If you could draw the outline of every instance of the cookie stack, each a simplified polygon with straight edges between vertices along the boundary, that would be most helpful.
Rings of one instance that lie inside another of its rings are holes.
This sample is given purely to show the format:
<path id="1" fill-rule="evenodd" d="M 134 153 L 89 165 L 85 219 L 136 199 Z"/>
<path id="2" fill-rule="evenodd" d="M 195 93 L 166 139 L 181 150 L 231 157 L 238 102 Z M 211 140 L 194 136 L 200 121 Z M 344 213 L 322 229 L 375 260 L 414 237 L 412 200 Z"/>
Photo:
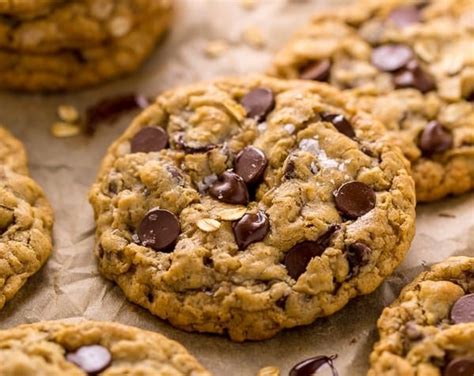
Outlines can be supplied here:
<path id="1" fill-rule="evenodd" d="M 152 51 L 157 42 L 166 30 L 171 20 L 171 2 L 167 0 L 93 0 L 55 1 L 15 0 L 0 3 L 0 87 L 19 90 L 38 91 L 74 90 L 95 85 L 131 72 L 138 68 Z"/>

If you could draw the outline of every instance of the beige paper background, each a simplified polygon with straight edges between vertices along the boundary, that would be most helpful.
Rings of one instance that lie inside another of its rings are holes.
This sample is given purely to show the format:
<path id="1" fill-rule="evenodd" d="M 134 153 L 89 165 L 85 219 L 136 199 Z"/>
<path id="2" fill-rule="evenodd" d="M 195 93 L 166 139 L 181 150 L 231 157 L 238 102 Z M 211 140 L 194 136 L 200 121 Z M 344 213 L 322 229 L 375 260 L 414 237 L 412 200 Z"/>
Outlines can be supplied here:
<path id="1" fill-rule="evenodd" d="M 49 128 L 55 119 L 57 105 L 70 103 L 82 109 L 100 99 L 121 93 L 136 92 L 146 94 L 155 94 L 166 88 L 216 76 L 242 74 L 266 70 L 273 53 L 282 45 L 294 29 L 306 22 L 312 12 L 319 7 L 344 2 L 327 0 L 257 0 L 256 10 L 246 11 L 240 5 L 240 0 L 176 0 L 177 8 L 173 30 L 148 63 L 137 73 L 131 77 L 86 92 L 50 96 L 24 95 L 0 92 L 0 122 L 9 126 L 16 135 L 24 141 L 29 151 L 32 174 L 44 188 L 54 207 L 56 215 L 54 253 L 45 267 L 31 279 L 12 301 L 0 313 L 0 328 L 8 328 L 19 324 L 46 320 L 84 317 L 90 319 L 109 320 L 157 331 L 181 342 L 215 375 L 255 375 L 261 367 L 271 365 L 280 367 L 284 376 L 296 362 L 315 355 L 339 354 L 335 363 L 341 376 L 363 375 L 367 371 L 369 350 L 376 338 L 376 321 L 383 308 L 397 296 L 400 288 L 427 265 L 453 255 L 474 255 L 474 194 L 418 207 L 417 233 L 408 257 L 395 274 L 371 295 L 355 299 L 346 308 L 329 318 L 321 319 L 309 326 L 286 331 L 269 341 L 237 344 L 219 336 L 186 333 L 173 328 L 141 308 L 127 302 L 119 289 L 99 276 L 92 254 L 94 223 L 86 195 L 106 148 L 126 127 L 133 115 L 127 116 L 111 126 L 103 124 L 93 138 L 56 139 L 50 135 Z M 255 50 L 241 42 L 241 33 L 247 26 L 258 26 L 263 32 L 268 45 L 262 50 Z M 221 38 L 229 40 L 231 49 L 218 59 L 209 59 L 202 53 L 208 41 Z"/>

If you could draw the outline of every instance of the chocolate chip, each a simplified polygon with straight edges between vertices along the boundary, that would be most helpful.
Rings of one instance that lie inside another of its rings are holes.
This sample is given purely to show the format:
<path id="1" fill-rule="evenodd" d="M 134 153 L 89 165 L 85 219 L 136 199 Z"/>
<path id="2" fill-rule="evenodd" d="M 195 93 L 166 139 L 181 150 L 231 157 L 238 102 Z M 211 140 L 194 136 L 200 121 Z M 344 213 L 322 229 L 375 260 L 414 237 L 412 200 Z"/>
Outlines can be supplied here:
<path id="1" fill-rule="evenodd" d="M 245 183 L 251 185 L 255 184 L 261 181 L 263 177 L 268 161 L 265 155 L 262 150 L 252 146 L 248 146 L 241 151 L 237 156 L 234 165 L 234 169 L 235 173 L 242 177 Z"/>
<path id="2" fill-rule="evenodd" d="M 355 219 L 367 213 L 375 207 L 376 198 L 375 193 L 372 188 L 365 184 L 357 181 L 353 181 L 343 184 L 334 194 L 334 196 L 337 209 L 350 219 Z"/>
<path id="3" fill-rule="evenodd" d="M 290 371 L 289 376 L 311 376 L 315 375 L 318 370 L 325 365 L 329 366 L 331 370 L 333 376 L 339 376 L 333 364 L 333 360 L 338 356 L 334 355 L 332 356 L 317 356 L 303 361 L 294 366 Z"/>
<path id="4" fill-rule="evenodd" d="M 87 134 L 92 135 L 95 131 L 100 123 L 111 122 L 117 119 L 121 115 L 132 110 L 147 107 L 149 104 L 149 99 L 141 95 L 131 94 L 126 94 L 104 99 L 90 107 L 86 111 L 85 130 Z"/>
<path id="5" fill-rule="evenodd" d="M 170 252 L 172 247 L 175 243 L 181 231 L 179 221 L 175 214 L 167 210 L 155 208 L 149 211 L 142 220 L 137 231 L 138 236 L 142 245 L 146 247 L 150 247 L 157 251 Z"/>
<path id="6" fill-rule="evenodd" d="M 240 249 L 242 250 L 248 247 L 251 243 L 258 242 L 264 239 L 269 230 L 269 223 L 268 218 L 263 211 L 259 211 L 255 214 L 251 213 L 246 214 L 238 221 L 234 222 L 232 226 L 235 239 Z"/>
<path id="7" fill-rule="evenodd" d="M 288 251 L 285 256 L 284 263 L 290 276 L 295 280 L 297 280 L 301 274 L 305 272 L 308 264 L 314 257 L 321 256 L 322 254 L 329 245 L 332 235 L 341 227 L 338 225 L 331 225 L 326 232 L 315 241 L 304 241 L 297 244 Z"/>
<path id="8" fill-rule="evenodd" d="M 474 376 L 474 358 L 470 357 L 459 357 L 452 359 L 446 367 L 443 373 L 443 376 Z"/>
<path id="9" fill-rule="evenodd" d="M 429 156 L 435 153 L 442 152 L 449 149 L 453 146 L 453 137 L 451 133 L 447 130 L 437 121 L 430 121 L 426 126 L 422 132 L 419 141 L 419 146 L 423 153 L 425 155 Z"/>
<path id="10" fill-rule="evenodd" d="M 266 88 L 256 88 L 251 91 L 244 96 L 241 100 L 241 104 L 245 109 L 247 113 L 247 117 L 255 119 L 258 122 L 262 122 L 266 117 L 275 107 L 275 102 L 274 95 L 272 91 Z"/>
<path id="11" fill-rule="evenodd" d="M 467 323 L 474 322 L 474 293 L 463 296 L 457 300 L 452 308 L 450 316 L 452 321 L 456 324 L 463 323 Z"/>
<path id="12" fill-rule="evenodd" d="M 233 204 L 247 205 L 249 201 L 249 195 L 247 187 L 243 179 L 238 175 L 230 171 L 226 171 L 220 176 L 217 181 L 213 183 L 209 190 L 210 195 L 219 200 L 226 203 Z"/>
<path id="13" fill-rule="evenodd" d="M 436 87 L 436 82 L 434 77 L 429 73 L 423 70 L 415 59 L 413 59 L 402 69 L 394 74 L 393 80 L 395 87 L 400 89 L 405 88 L 414 88 L 418 90 L 423 93 L 426 93 L 435 89 Z"/>
<path id="14" fill-rule="evenodd" d="M 421 18 L 420 9 L 415 6 L 410 5 L 406 6 L 400 7 L 391 11 L 388 17 L 388 19 L 394 23 L 397 27 L 403 28 L 421 22 Z"/>
<path id="15" fill-rule="evenodd" d="M 305 80 L 324 81 L 328 81 L 330 76 L 331 68 L 331 60 L 327 59 L 311 62 L 307 64 L 300 69 L 300 74 L 299 78 Z"/>
<path id="16" fill-rule="evenodd" d="M 94 375 L 103 371 L 110 366 L 112 359 L 111 354 L 108 349 L 100 345 L 89 345 L 87 346 L 83 346 L 78 349 L 74 352 L 68 353 L 66 356 L 67 361 L 71 362 L 80 368 L 89 375 Z"/>
<path id="17" fill-rule="evenodd" d="M 159 151 L 167 147 L 168 143 L 168 136 L 166 132 L 163 128 L 159 127 L 144 127 L 136 134 L 131 141 L 131 152 L 133 153 L 144 152 L 142 153 L 154 152 Z"/>
<path id="18" fill-rule="evenodd" d="M 373 50 L 371 60 L 373 65 L 382 71 L 391 72 L 397 71 L 405 66 L 412 60 L 414 56 L 413 52 L 409 46 L 398 44 L 389 44 L 378 47 Z"/>
<path id="19" fill-rule="evenodd" d="M 351 272 L 351 274 L 357 274 L 360 267 L 366 264 L 369 260 L 370 255 L 372 251 L 368 246 L 360 242 L 356 242 L 349 245 L 346 250 L 346 257 L 348 261 Z"/>
<path id="20" fill-rule="evenodd" d="M 322 113 L 321 116 L 322 120 L 325 121 L 332 123 L 337 130 L 341 133 L 352 139 L 354 139 L 356 135 L 353 128 L 351 124 L 347 119 L 347 118 L 340 114 L 324 113 Z"/>

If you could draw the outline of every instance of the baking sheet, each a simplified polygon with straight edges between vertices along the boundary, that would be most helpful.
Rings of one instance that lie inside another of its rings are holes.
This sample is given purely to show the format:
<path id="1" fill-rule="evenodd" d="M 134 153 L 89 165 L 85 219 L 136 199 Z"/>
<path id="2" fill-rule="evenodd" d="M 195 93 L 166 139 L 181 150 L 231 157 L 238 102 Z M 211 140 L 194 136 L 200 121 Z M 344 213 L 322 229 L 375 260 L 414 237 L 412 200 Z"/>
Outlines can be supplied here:
<path id="1" fill-rule="evenodd" d="M 417 233 L 408 257 L 395 274 L 371 295 L 355 299 L 344 309 L 331 317 L 318 320 L 312 325 L 288 330 L 268 341 L 236 344 L 223 337 L 183 332 L 154 317 L 145 310 L 126 301 L 119 288 L 99 276 L 92 253 L 94 226 L 92 212 L 87 201 L 87 192 L 94 179 L 97 167 L 107 147 L 127 126 L 133 115 L 128 115 L 112 125 L 102 125 L 91 139 L 81 136 L 69 139 L 58 139 L 50 135 L 49 129 L 55 120 L 57 107 L 62 104 L 72 104 L 82 110 L 102 99 L 122 93 L 135 92 L 148 95 L 155 94 L 166 88 L 223 75 L 232 75 L 265 71 L 273 54 L 296 28 L 308 20 L 309 15 L 319 7 L 345 2 L 326 0 L 256 0 L 255 10 L 244 10 L 240 0 L 176 0 L 177 11 L 173 30 L 144 68 L 131 77 L 91 90 L 75 94 L 47 96 L 0 93 L 0 122 L 8 125 L 15 134 L 24 141 L 29 151 L 32 174 L 44 188 L 55 209 L 56 216 L 54 253 L 45 267 L 31 279 L 12 301 L 0 312 L 0 329 L 41 320 L 83 318 L 114 321 L 160 332 L 182 343 L 215 375 L 254 375 L 264 366 L 278 366 L 284 376 L 294 364 L 311 356 L 338 354 L 335 364 L 341 376 L 362 375 L 366 373 L 371 346 L 376 339 L 376 321 L 383 308 L 397 296 L 401 288 L 426 266 L 452 255 L 474 255 L 474 193 L 418 208 Z M 266 46 L 259 51 L 242 42 L 242 32 L 247 28 L 256 26 L 262 31 Z M 225 40 L 229 45 L 228 51 L 218 58 L 212 60 L 203 53 L 210 41 Z"/>

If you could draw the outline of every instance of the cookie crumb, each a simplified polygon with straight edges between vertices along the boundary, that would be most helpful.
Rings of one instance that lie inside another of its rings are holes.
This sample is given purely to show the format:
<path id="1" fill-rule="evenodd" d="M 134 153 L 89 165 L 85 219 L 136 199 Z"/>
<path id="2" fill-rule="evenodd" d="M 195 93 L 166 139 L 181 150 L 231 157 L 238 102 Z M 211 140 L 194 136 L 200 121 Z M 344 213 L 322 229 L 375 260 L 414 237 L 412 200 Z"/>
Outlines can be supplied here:
<path id="1" fill-rule="evenodd" d="M 244 42 L 253 48 L 258 49 L 262 49 L 265 45 L 265 41 L 262 32 L 258 27 L 252 26 L 245 29 L 242 34 L 242 38 Z"/>
<path id="2" fill-rule="evenodd" d="M 74 107 L 70 105 L 60 105 L 57 110 L 58 117 L 64 122 L 70 123 L 74 123 L 78 122 L 79 118 L 79 111 Z"/>
<path id="3" fill-rule="evenodd" d="M 256 5 L 257 5 L 257 1 L 255 0 L 240 0 L 240 6 L 246 10 L 251 10 L 255 9 Z"/>
<path id="4" fill-rule="evenodd" d="M 208 233 L 217 231 L 221 226 L 221 223 L 218 221 L 210 218 L 206 218 L 198 221 L 197 224 L 198 228 L 202 230 L 203 231 Z"/>
<path id="5" fill-rule="evenodd" d="M 257 375 L 258 376 L 280 376 L 280 372 L 279 368 L 273 366 L 270 366 L 260 369 Z"/>
<path id="6" fill-rule="evenodd" d="M 51 132 L 54 137 L 61 138 L 66 138 L 76 136 L 81 133 L 81 128 L 77 125 L 64 122 L 57 122 L 53 124 L 51 128 Z"/>
<path id="7" fill-rule="evenodd" d="M 204 51 L 207 56 L 211 58 L 217 58 L 224 54 L 229 48 L 229 44 L 224 40 L 212 40 L 214 41 L 209 41 L 207 45 L 206 46 Z"/>

